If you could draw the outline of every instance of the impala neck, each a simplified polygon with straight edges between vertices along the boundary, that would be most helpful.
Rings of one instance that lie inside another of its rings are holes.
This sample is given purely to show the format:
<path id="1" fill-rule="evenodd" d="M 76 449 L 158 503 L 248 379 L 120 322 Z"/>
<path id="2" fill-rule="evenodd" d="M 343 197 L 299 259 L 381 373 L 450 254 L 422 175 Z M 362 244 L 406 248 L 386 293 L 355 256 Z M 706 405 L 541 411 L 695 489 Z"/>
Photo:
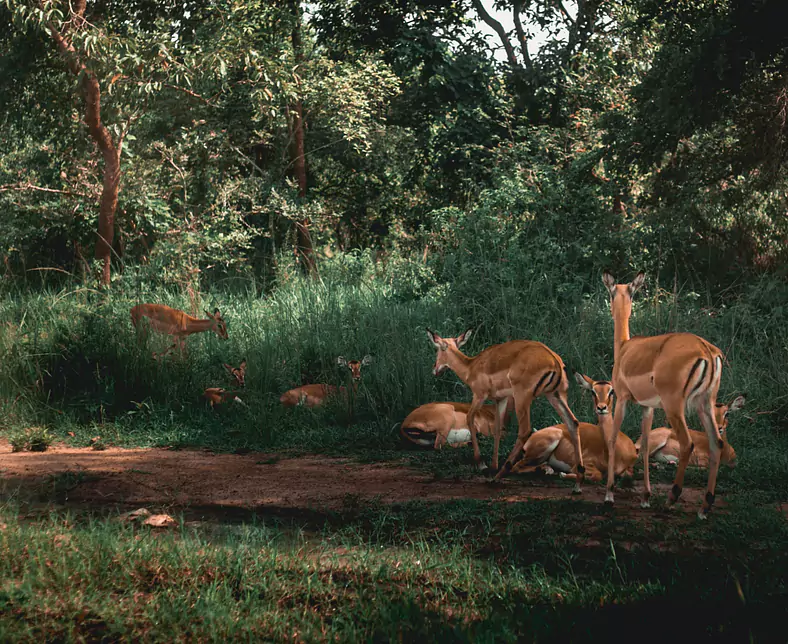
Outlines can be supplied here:
<path id="1" fill-rule="evenodd" d="M 473 363 L 474 358 L 468 357 L 457 348 L 450 345 L 447 350 L 448 354 L 447 364 L 465 384 L 468 384 L 468 380 L 470 373 L 471 364 Z"/>
<path id="2" fill-rule="evenodd" d="M 614 306 L 612 312 L 614 323 L 614 364 L 618 361 L 619 355 L 622 347 L 625 342 L 629 341 L 630 337 L 629 320 L 631 313 L 631 302 L 630 307 L 620 306 Z"/>
<path id="3" fill-rule="evenodd" d="M 604 415 L 597 415 L 598 425 L 602 431 L 603 437 L 612 436 L 614 429 L 613 414 L 612 412 Z M 607 440 L 602 440 L 606 457 L 608 454 Z"/>
<path id="4" fill-rule="evenodd" d="M 200 319 L 189 316 L 186 319 L 186 327 L 188 331 L 193 333 L 207 331 L 211 329 L 214 323 L 214 319 Z"/>

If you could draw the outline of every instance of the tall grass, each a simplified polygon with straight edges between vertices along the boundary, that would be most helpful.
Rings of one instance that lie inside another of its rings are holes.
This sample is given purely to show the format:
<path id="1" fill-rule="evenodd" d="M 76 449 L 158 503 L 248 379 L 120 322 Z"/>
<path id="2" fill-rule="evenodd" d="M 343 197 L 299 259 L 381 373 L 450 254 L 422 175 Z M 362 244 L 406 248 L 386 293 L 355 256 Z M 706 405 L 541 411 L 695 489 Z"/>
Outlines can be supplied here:
<path id="1" fill-rule="evenodd" d="M 522 337 L 542 341 L 560 354 L 569 367 L 596 378 L 609 377 L 612 364 L 612 321 L 603 283 L 576 280 L 560 283 L 560 275 L 543 273 L 525 264 L 513 267 L 484 256 L 454 272 L 455 281 L 435 286 L 422 297 L 403 297 L 385 272 L 328 270 L 319 282 L 295 277 L 266 294 L 255 289 L 211 290 L 197 294 L 121 283 L 106 294 L 79 288 L 6 291 L 0 298 L 0 388 L 4 426 L 47 425 L 62 436 L 72 431 L 80 441 L 98 433 L 117 444 L 207 445 L 219 449 L 243 448 L 388 453 L 398 445 L 394 426 L 416 405 L 435 400 L 470 400 L 469 390 L 451 373 L 433 378 L 434 349 L 423 331 L 428 326 L 448 337 L 473 326 L 477 331 L 466 348 L 472 355 L 493 343 Z M 787 413 L 788 308 L 775 305 L 788 300 L 783 284 L 765 279 L 737 296 L 715 299 L 709 294 L 662 288 L 648 281 L 645 294 L 637 297 L 631 322 L 633 333 L 644 335 L 680 330 L 695 332 L 722 348 L 727 357 L 719 399 L 726 401 L 742 391 L 748 395 L 746 410 L 731 419 L 729 436 L 741 458 L 735 479 L 765 481 L 769 471 L 774 492 L 785 496 L 787 487 L 777 472 L 788 473 L 787 442 L 779 430 Z M 206 332 L 186 339 L 187 354 L 154 361 L 150 352 L 163 350 L 169 339 L 156 334 L 136 335 L 130 322 L 129 308 L 140 301 L 162 302 L 194 314 L 218 306 L 228 323 L 228 342 Z M 336 356 L 359 359 L 368 352 L 375 360 L 363 373 L 353 417 L 341 401 L 322 410 L 283 409 L 277 399 L 287 389 L 310 381 L 349 385 L 347 371 L 336 367 Z M 211 411 L 199 396 L 205 386 L 230 386 L 221 363 L 237 363 L 247 358 L 246 390 L 240 395 L 250 408 L 232 407 Z M 570 387 L 570 403 L 578 418 L 592 420 L 590 402 L 577 387 Z M 556 422 L 553 409 L 544 401 L 536 401 L 532 411 L 534 428 Z M 631 413 L 623 429 L 632 436 L 638 434 L 639 414 Z"/>

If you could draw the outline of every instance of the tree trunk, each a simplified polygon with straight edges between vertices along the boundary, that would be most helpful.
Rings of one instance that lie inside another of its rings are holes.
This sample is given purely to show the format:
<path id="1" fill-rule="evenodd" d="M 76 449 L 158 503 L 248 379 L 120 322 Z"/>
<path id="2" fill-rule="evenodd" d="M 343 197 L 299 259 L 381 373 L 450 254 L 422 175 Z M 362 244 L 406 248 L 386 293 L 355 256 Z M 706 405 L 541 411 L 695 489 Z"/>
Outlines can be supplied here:
<path id="1" fill-rule="evenodd" d="M 303 105 L 299 96 L 289 111 L 292 119 L 292 144 L 291 149 L 293 170 L 298 186 L 298 196 L 302 205 L 306 202 L 307 179 L 305 155 Z M 317 277 L 317 269 L 309 227 L 311 223 L 310 218 L 306 217 L 296 222 L 297 238 L 297 249 L 306 270 L 313 277 Z M 292 34 L 292 44 L 297 69 L 303 61 L 303 52 L 301 38 L 301 11 L 300 0 L 293 0 L 291 4 L 294 18 Z"/>
<path id="2" fill-rule="evenodd" d="M 101 284 L 109 287 L 111 272 L 111 258 L 115 227 L 114 222 L 120 182 L 120 158 L 122 139 L 116 145 L 106 127 L 101 120 L 101 90 L 97 79 L 81 60 L 66 34 L 61 34 L 50 22 L 48 29 L 60 52 L 72 73 L 77 76 L 82 75 L 82 88 L 86 105 L 84 120 L 93 139 L 96 143 L 104 160 L 103 188 L 100 203 L 98 223 L 98 236 L 95 249 L 95 257 L 103 262 Z M 70 23 L 77 29 L 84 23 L 85 0 L 76 0 L 71 5 L 72 9 Z"/>

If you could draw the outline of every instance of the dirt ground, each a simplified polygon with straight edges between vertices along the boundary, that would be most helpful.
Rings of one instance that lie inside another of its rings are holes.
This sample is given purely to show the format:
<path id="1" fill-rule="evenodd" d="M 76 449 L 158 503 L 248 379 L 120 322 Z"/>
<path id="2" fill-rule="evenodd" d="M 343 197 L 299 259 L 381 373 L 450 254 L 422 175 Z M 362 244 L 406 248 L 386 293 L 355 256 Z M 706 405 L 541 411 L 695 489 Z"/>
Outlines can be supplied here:
<path id="1" fill-rule="evenodd" d="M 69 504 L 96 506 L 144 506 L 264 511 L 277 509 L 324 510 L 338 509 L 352 502 L 377 500 L 386 504 L 417 500 L 436 501 L 469 498 L 521 503 L 536 498 L 575 499 L 603 503 L 605 486 L 587 482 L 580 496 L 570 495 L 571 487 L 552 477 L 511 477 L 498 484 L 489 484 L 483 476 L 470 476 L 466 479 L 438 478 L 398 464 L 362 464 L 343 459 L 314 456 L 279 459 L 270 453 L 216 454 L 208 451 L 188 450 L 108 448 L 101 451 L 57 445 L 42 453 L 25 452 L 13 453 L 7 441 L 0 441 L 0 491 L 47 489 L 60 476 L 71 482 L 59 501 Z M 616 509 L 639 509 L 640 481 L 636 481 L 634 489 L 617 489 Z M 697 512 L 703 490 L 685 488 L 680 505 L 685 512 Z M 654 494 L 666 496 L 669 485 L 654 485 Z"/>

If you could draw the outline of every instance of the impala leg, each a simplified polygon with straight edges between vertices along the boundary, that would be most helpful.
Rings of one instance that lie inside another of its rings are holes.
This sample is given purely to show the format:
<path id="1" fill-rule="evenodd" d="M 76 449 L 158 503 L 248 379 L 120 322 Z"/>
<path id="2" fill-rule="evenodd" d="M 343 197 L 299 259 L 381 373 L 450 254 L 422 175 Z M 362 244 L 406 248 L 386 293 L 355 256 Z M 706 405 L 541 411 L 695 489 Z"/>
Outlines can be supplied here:
<path id="1" fill-rule="evenodd" d="M 498 460 L 500 439 L 503 429 L 504 419 L 508 403 L 508 398 L 505 398 L 497 402 L 497 411 L 495 419 L 494 432 L 494 448 L 492 466 L 492 470 L 498 471 Z"/>
<path id="2" fill-rule="evenodd" d="M 721 448 L 722 440 L 719 436 L 719 431 L 713 411 L 712 399 L 708 398 L 697 404 L 696 409 L 709 439 L 709 473 L 706 493 L 702 507 L 697 514 L 700 519 L 706 519 L 709 511 L 714 502 L 715 496 L 716 481 L 719 469 L 721 453 Z"/>
<path id="3" fill-rule="evenodd" d="M 476 466 L 479 471 L 483 471 L 488 469 L 487 465 L 482 461 L 478 442 L 475 417 L 484 400 L 474 394 L 471 406 L 466 416 L 471 435 L 472 444 L 474 453 L 474 461 Z"/>
<path id="4" fill-rule="evenodd" d="M 614 504 L 614 498 L 613 489 L 615 477 L 615 459 L 617 438 L 626 415 L 627 401 L 624 397 L 616 398 L 613 427 L 611 431 L 609 428 L 605 431 L 605 439 L 608 450 L 608 464 L 605 503 L 610 505 Z"/>
<path id="5" fill-rule="evenodd" d="M 641 451 L 643 455 L 644 471 L 643 485 L 644 485 L 641 507 L 646 508 L 650 507 L 650 497 L 651 493 L 649 463 L 649 437 L 653 422 L 654 409 L 649 407 L 644 407 L 643 412 L 641 426 Z"/>
<path id="6" fill-rule="evenodd" d="M 576 482 L 572 492 L 574 494 L 580 494 L 582 491 L 581 486 L 584 480 L 585 474 L 585 468 L 583 460 L 582 449 L 578 428 L 578 421 L 569 407 L 566 397 L 566 391 L 558 391 L 554 393 L 546 395 L 547 399 L 557 412 L 568 429 L 571 437 L 575 453 L 575 459 L 577 476 L 575 478 Z"/>
<path id="7" fill-rule="evenodd" d="M 673 485 L 668 497 L 668 503 L 670 507 L 680 498 L 682 490 L 684 478 L 689 459 L 694 446 L 689 433 L 684 412 L 684 400 L 678 405 L 672 406 L 670 411 L 666 410 L 670 425 L 674 430 L 677 436 L 680 448 L 680 452 L 678 465 Z"/>
<path id="8" fill-rule="evenodd" d="M 518 422 L 518 432 L 514 447 L 503 466 L 497 473 L 493 480 L 497 481 L 509 473 L 514 463 L 520 456 L 525 443 L 532 431 L 530 419 L 530 409 L 533 398 L 528 392 L 514 396 L 515 404 L 515 409 Z"/>

